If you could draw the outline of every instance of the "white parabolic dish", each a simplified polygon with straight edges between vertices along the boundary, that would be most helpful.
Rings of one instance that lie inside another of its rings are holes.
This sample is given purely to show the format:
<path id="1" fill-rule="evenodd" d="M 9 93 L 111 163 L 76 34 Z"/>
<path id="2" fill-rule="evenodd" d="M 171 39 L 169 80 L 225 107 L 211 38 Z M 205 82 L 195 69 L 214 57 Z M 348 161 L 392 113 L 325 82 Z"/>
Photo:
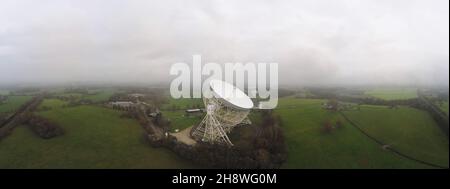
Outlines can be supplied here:
<path id="1" fill-rule="evenodd" d="M 225 103 L 226 103 L 237 108 L 244 109 L 249 109 L 253 108 L 254 105 L 250 98 L 242 91 L 234 86 L 226 82 L 219 80 L 211 80 L 209 84 L 212 91 L 215 97 L 219 99 L 223 99 Z"/>

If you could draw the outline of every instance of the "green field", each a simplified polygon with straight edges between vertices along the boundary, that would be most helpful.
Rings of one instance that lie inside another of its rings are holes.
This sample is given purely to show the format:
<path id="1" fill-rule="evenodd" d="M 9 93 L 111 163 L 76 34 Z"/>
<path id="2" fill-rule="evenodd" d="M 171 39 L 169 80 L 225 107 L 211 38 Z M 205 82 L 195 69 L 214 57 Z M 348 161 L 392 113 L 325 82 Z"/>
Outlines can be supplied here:
<path id="1" fill-rule="evenodd" d="M 200 123 L 203 117 L 204 116 L 186 116 L 185 111 L 181 110 L 176 110 L 178 111 L 162 111 L 162 115 L 170 120 L 171 131 L 174 132 L 176 128 L 177 129 L 181 130 L 187 128 L 196 124 Z"/>
<path id="2" fill-rule="evenodd" d="M 324 110 L 320 107 L 326 100 L 300 99 L 289 97 L 280 99 L 278 108 L 275 112 L 282 117 L 284 130 L 289 151 L 288 156 L 288 160 L 283 166 L 283 168 L 431 168 L 431 167 L 409 160 L 382 149 L 378 144 L 368 138 L 348 123 L 345 120 L 340 114 Z M 407 116 L 415 116 L 417 120 L 415 122 L 422 121 L 423 124 L 429 126 L 429 128 L 424 128 L 420 125 L 411 125 L 408 121 L 399 123 L 406 127 L 410 126 L 412 130 L 424 130 L 423 134 L 415 132 L 408 133 L 409 137 L 404 138 L 401 142 L 407 144 L 415 143 L 417 138 L 423 137 L 428 138 L 428 142 L 435 145 L 440 144 L 439 147 L 427 149 L 421 152 L 423 146 L 415 146 L 416 153 L 426 153 L 433 149 L 442 155 L 440 161 L 444 166 L 449 164 L 444 162 L 443 163 L 442 158 L 448 157 L 448 150 L 443 149 L 448 142 L 437 129 L 437 127 L 433 121 L 429 119 L 428 115 L 424 112 L 409 108 L 406 112 L 401 113 L 403 106 L 398 113 Z M 163 111 L 163 115 L 170 118 L 172 129 L 183 129 L 202 120 L 184 116 L 184 111 Z M 332 134 L 325 134 L 320 131 L 325 120 L 334 121 L 339 120 L 343 122 L 345 126 L 340 129 L 336 129 Z M 168 104 L 182 107 L 194 105 L 197 100 L 187 99 L 182 99 L 176 100 L 172 99 Z M 385 128 L 384 132 L 395 132 L 397 131 Z M 383 110 L 389 111 L 390 109 L 383 107 Z M 374 119 L 379 118 L 375 113 Z"/>
<path id="3" fill-rule="evenodd" d="M 42 115 L 59 124 L 64 128 L 66 134 L 48 140 L 42 139 L 33 134 L 26 126 L 20 126 L 16 128 L 12 134 L 0 142 L 0 168 L 196 168 L 191 163 L 177 156 L 170 151 L 163 148 L 153 148 L 146 144 L 144 138 L 144 132 L 140 125 L 135 120 L 119 118 L 121 112 L 100 107 L 92 106 L 79 106 L 68 108 L 62 108 L 61 106 L 64 102 L 56 100 L 44 100 L 43 105 L 53 107 L 48 111 L 39 111 L 38 114 Z"/>
<path id="4" fill-rule="evenodd" d="M 204 105 L 202 99 L 196 99 L 184 98 L 176 99 L 169 97 L 168 100 L 168 102 L 162 105 L 161 109 L 164 110 L 170 110 L 174 108 L 177 109 L 184 110 L 192 108 L 195 106 L 199 107 L 203 107 Z"/>
<path id="5" fill-rule="evenodd" d="M 37 113 L 61 125 L 65 131 L 64 135 L 47 140 L 38 137 L 23 125 L 16 128 L 11 135 L 0 141 L 0 168 L 197 168 L 197 166 L 186 160 L 163 148 L 153 148 L 145 143 L 143 130 L 136 120 L 120 118 L 122 112 L 97 106 L 88 105 L 71 107 L 64 106 L 67 102 L 55 99 L 45 99 L 39 107 Z M 383 148 L 351 125 L 338 113 L 322 109 L 322 104 L 327 100 L 288 97 L 279 99 L 279 104 L 275 113 L 281 116 L 283 129 L 288 149 L 288 159 L 281 168 L 433 168 L 399 156 Z M 359 111 L 355 110 L 344 112 L 350 119 L 360 125 L 365 131 L 402 152 L 418 159 L 440 165 L 448 166 L 448 140 L 439 129 L 427 113 L 416 109 L 405 107 L 390 109 L 384 106 L 361 105 Z M 170 119 L 172 131 L 186 128 L 200 122 L 203 116 L 185 116 L 184 109 L 194 106 L 202 106 L 202 99 L 170 99 L 162 109 L 163 116 Z M 323 122 L 328 121 L 333 123 L 338 120 L 342 121 L 344 126 L 329 133 L 322 133 Z M 91 96 L 99 102 L 106 100 L 113 92 L 97 92 Z M 257 123 L 259 118 L 254 113 L 250 115 L 252 122 Z M 15 107 L 19 107 L 19 99 L 14 99 Z M 246 144 L 241 140 L 236 140 L 236 144 Z M 181 110 L 170 110 L 174 105 Z M 236 135 L 240 138 L 247 135 L 243 133 Z M 84 98 L 90 95 L 83 95 L 79 98 Z M 0 104 L 0 111 L 4 108 Z"/>
<path id="6" fill-rule="evenodd" d="M 403 89 L 375 89 L 366 91 L 365 94 L 373 97 L 382 99 L 387 100 L 397 100 L 408 99 L 417 98 L 417 89 L 407 88 Z"/>
<path id="7" fill-rule="evenodd" d="M 185 110 L 188 109 L 195 107 L 198 108 L 203 108 L 203 103 L 202 99 L 186 99 L 188 98 L 174 99 L 170 97 L 169 97 L 167 103 L 163 104 L 161 109 L 163 110 L 162 112 L 163 116 L 169 119 L 170 120 L 171 130 L 173 132 L 177 129 L 181 130 L 199 123 L 202 119 L 204 117 L 200 115 L 198 116 L 186 116 Z"/>
<path id="8" fill-rule="evenodd" d="M 0 113 L 14 112 L 15 111 L 21 106 L 32 98 L 31 96 L 8 96 L 8 99 L 0 104 Z"/>
<path id="9" fill-rule="evenodd" d="M 442 102 L 442 104 L 439 104 L 437 105 L 439 108 L 440 109 L 448 115 L 449 113 L 449 101 L 446 101 Z"/>
<path id="10" fill-rule="evenodd" d="M 432 168 L 427 166 L 405 159 L 386 150 L 362 134 L 348 123 L 337 113 L 324 110 L 320 107 L 324 100 L 301 99 L 291 98 L 283 98 L 279 100 L 279 105 L 275 112 L 281 116 L 283 121 L 283 128 L 285 135 L 288 148 L 288 158 L 282 168 Z M 344 127 L 327 134 L 321 132 L 322 123 L 326 120 L 340 120 L 344 123 Z M 411 133 L 411 137 L 404 140 L 403 142 L 416 139 L 420 133 Z M 441 138 L 433 139 L 436 135 L 431 135 L 429 140 L 437 140 L 433 143 L 442 143 Z M 434 128 L 424 128 L 432 130 L 423 133 L 433 133 Z M 415 150 L 422 150 L 418 146 Z M 428 118 L 422 118 L 426 121 L 429 121 Z M 448 148 L 446 152 L 448 157 Z M 389 133 L 389 130 L 384 131 Z M 407 122 L 402 124 L 409 124 Z"/>
<path id="11" fill-rule="evenodd" d="M 94 102 L 103 102 L 108 101 L 111 96 L 115 93 L 115 90 L 111 89 L 107 89 L 105 90 L 91 90 L 88 95 L 84 95 L 83 94 L 82 99 L 88 99 L 93 101 Z"/>
<path id="12" fill-rule="evenodd" d="M 360 111 L 350 111 L 345 113 L 351 120 L 361 126 L 364 131 L 403 153 L 407 154 L 417 159 L 448 167 L 449 153 L 449 143 L 447 137 L 436 124 L 430 115 L 423 111 L 407 107 L 400 107 L 396 109 L 392 109 L 382 106 L 367 106 L 361 106 Z"/>
<path id="13" fill-rule="evenodd" d="M 40 110 L 44 108 L 42 107 L 48 107 L 52 109 L 55 108 L 62 108 L 65 104 L 66 106 L 67 102 L 61 100 L 55 99 L 45 99 L 38 107 L 37 109 Z"/>
<path id="14" fill-rule="evenodd" d="M 290 97 L 280 99 L 278 108 L 275 112 L 280 115 L 283 121 L 283 128 L 285 135 L 288 148 L 288 159 L 282 168 L 433 168 L 422 164 L 404 158 L 385 150 L 379 145 L 364 135 L 358 130 L 345 121 L 345 119 L 338 113 L 321 109 L 322 105 L 327 100 L 300 99 Z M 406 137 L 399 142 L 406 146 L 418 142 L 415 140 L 421 140 L 427 137 L 426 143 L 440 146 L 422 151 L 422 146 L 412 146 L 417 153 L 426 153 L 433 151 L 440 153 L 442 160 L 448 159 L 448 151 L 442 148 L 448 145 L 438 130 L 434 122 L 430 120 L 427 114 L 418 110 L 410 109 L 402 113 L 402 107 L 397 114 L 405 116 L 411 115 L 416 117 L 416 122 L 422 121 L 423 125 L 412 125 L 411 131 L 407 135 L 412 137 Z M 196 120 L 191 117 L 183 117 L 184 111 L 164 111 L 162 114 L 171 119 L 172 128 L 183 129 L 201 120 Z M 322 126 L 325 121 L 335 122 L 337 120 L 344 122 L 344 127 L 327 134 L 322 132 Z M 178 105 L 182 106 L 193 102 L 188 100 L 175 100 L 170 103 L 174 103 L 181 102 Z M 398 124 L 408 127 L 411 123 L 400 119 Z M 387 133 L 391 132 L 395 133 L 398 130 L 388 127 L 383 130 Z M 379 115 L 374 114 L 373 119 L 380 119 Z M 253 122 L 258 121 L 256 117 L 252 114 Z M 390 109 L 383 107 L 382 110 L 386 110 L 389 114 Z M 422 134 L 414 131 L 423 130 Z M 426 128 L 420 127 L 424 125 L 430 126 Z M 240 144 L 242 141 L 234 141 Z M 237 133 L 232 133 L 233 137 Z M 245 136 L 240 134 L 236 136 Z"/>

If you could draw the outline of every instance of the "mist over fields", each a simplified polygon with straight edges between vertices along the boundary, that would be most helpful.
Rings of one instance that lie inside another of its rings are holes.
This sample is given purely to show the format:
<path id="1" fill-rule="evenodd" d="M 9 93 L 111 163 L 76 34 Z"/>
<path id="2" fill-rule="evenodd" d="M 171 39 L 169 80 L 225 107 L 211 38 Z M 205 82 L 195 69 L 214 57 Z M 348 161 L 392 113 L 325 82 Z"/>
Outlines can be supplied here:
<path id="1" fill-rule="evenodd" d="M 62 0 L 58 1 L 0 0 L 0 85 L 29 84 L 100 83 L 137 83 L 150 84 L 167 83 L 174 77 L 169 75 L 170 65 L 179 62 L 192 63 L 192 54 L 202 54 L 203 63 L 212 62 L 219 63 L 238 62 L 242 63 L 275 62 L 279 64 L 279 81 L 281 85 L 299 86 L 308 85 L 375 85 L 448 86 L 449 71 L 449 4 L 448 0 L 344 1 L 236 1 L 175 1 L 76 1 Z"/>

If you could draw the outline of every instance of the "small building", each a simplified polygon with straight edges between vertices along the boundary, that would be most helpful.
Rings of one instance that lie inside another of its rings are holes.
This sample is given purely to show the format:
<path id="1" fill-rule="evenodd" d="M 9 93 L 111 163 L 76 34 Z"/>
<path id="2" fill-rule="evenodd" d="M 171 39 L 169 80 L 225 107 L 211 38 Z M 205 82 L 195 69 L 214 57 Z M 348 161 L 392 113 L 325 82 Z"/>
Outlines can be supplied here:
<path id="1" fill-rule="evenodd" d="M 185 116 L 198 116 L 202 115 L 204 111 L 202 110 L 204 109 L 189 109 L 185 110 Z"/>
<path id="2" fill-rule="evenodd" d="M 201 109 L 188 109 L 184 112 L 189 113 L 203 113 L 203 110 Z"/>
<path id="3" fill-rule="evenodd" d="M 329 100 L 326 103 L 322 104 L 322 107 L 327 110 L 331 110 L 335 111 L 339 110 L 339 104 L 337 100 L 333 99 Z"/>
<path id="4" fill-rule="evenodd" d="M 111 102 L 112 105 L 121 106 L 132 106 L 135 104 L 133 102 L 129 101 L 119 101 L 115 102 Z"/>
<path id="5" fill-rule="evenodd" d="M 161 112 L 157 111 L 159 112 L 153 112 L 148 114 L 149 117 L 155 118 L 161 115 Z"/>
<path id="6" fill-rule="evenodd" d="M 323 103 L 322 106 L 324 109 L 330 110 L 334 108 L 334 106 L 326 103 Z"/>
<path id="7" fill-rule="evenodd" d="M 114 109 L 118 109 L 127 110 L 130 108 L 134 107 L 135 105 L 136 104 L 130 101 L 115 101 L 117 102 L 112 102 L 110 103 Z"/>

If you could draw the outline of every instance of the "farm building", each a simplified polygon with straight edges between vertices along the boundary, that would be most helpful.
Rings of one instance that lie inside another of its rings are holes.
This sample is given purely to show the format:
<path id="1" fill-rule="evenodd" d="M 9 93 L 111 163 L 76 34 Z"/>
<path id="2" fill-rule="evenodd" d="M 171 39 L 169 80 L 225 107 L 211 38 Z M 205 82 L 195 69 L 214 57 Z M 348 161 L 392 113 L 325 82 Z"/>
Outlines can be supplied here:
<path id="1" fill-rule="evenodd" d="M 202 109 L 188 109 L 184 112 L 189 113 L 199 113 L 203 112 Z"/>
<path id="2" fill-rule="evenodd" d="M 202 115 L 204 111 L 202 110 L 204 109 L 189 109 L 185 110 L 185 116 L 195 116 Z"/>
<path id="3" fill-rule="evenodd" d="M 148 116 L 151 117 L 155 118 L 161 115 L 161 111 L 160 113 L 159 109 L 156 109 L 156 111 L 149 113 Z"/>
<path id="4" fill-rule="evenodd" d="M 112 102 L 110 103 L 111 105 L 114 109 L 118 109 L 127 110 L 134 107 L 135 105 L 136 104 L 130 101 L 115 101 L 117 102 Z"/>
<path id="5" fill-rule="evenodd" d="M 327 102 L 322 104 L 322 106 L 324 109 L 331 110 L 338 110 L 339 106 L 339 104 L 337 100 L 331 99 L 333 100 L 328 100 Z"/>

